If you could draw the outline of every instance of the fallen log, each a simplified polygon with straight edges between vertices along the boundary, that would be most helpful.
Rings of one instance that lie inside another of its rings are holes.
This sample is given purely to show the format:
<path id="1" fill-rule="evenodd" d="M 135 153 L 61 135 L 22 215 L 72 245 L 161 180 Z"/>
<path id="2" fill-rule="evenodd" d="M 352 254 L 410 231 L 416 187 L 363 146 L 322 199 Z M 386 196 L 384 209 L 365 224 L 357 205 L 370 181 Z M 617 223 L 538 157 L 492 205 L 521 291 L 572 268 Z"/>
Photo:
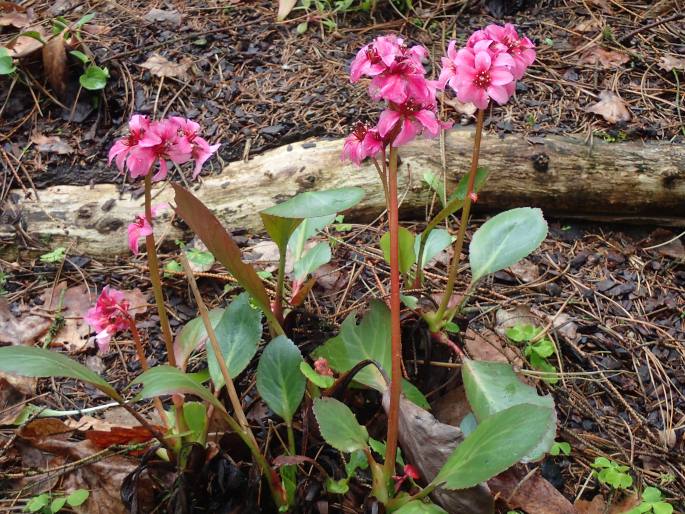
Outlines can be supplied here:
<path id="1" fill-rule="evenodd" d="M 591 147 L 576 137 L 549 136 L 531 141 L 517 135 L 499 136 L 487 134 L 483 138 L 481 164 L 490 168 L 491 174 L 475 205 L 482 211 L 498 211 L 518 206 L 541 207 L 547 216 L 677 225 L 685 224 L 685 149 L 683 145 L 660 142 L 594 143 Z M 375 170 L 370 163 L 358 168 L 340 160 L 342 140 L 302 142 L 274 149 L 245 162 L 230 162 L 220 174 L 205 177 L 193 192 L 211 208 L 229 229 L 262 230 L 258 211 L 302 191 L 360 185 L 367 192 L 364 201 L 346 216 L 348 220 L 367 220 L 383 210 L 384 198 Z M 89 186 L 56 186 L 38 191 L 39 199 L 15 189 L 9 194 L 0 219 L 0 240 L 6 249 L 36 246 L 38 241 L 51 247 L 72 245 L 71 251 L 96 256 L 127 255 L 126 228 L 136 214 L 142 212 L 143 198 L 130 192 L 120 193 L 120 186 L 105 184 Z M 433 195 L 421 178 L 426 171 L 442 176 L 441 154 L 439 141 L 420 139 L 401 149 L 400 191 L 404 194 L 401 207 L 403 218 L 422 214 Z M 469 167 L 473 130 L 460 128 L 447 132 L 445 139 L 445 156 L 448 192 Z M 158 231 L 171 239 L 184 236 L 181 229 L 165 221 Z M 155 193 L 157 202 L 172 201 L 172 190 L 162 184 Z"/>

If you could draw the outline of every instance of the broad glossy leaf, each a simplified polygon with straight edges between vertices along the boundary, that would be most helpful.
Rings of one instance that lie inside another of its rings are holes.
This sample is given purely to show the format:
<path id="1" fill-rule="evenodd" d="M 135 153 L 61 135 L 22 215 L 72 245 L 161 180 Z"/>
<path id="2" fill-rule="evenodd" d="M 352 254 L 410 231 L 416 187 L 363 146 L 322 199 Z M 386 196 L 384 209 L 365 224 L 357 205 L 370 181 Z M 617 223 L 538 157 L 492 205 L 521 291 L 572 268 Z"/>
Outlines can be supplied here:
<path id="1" fill-rule="evenodd" d="M 490 219 L 477 230 L 472 239 L 469 249 L 469 258 L 472 271 L 472 282 L 475 282 L 484 276 L 506 268 L 515 264 L 535 250 L 546 237 L 548 228 L 540 209 L 524 207 L 503 212 Z"/>
<path id="2" fill-rule="evenodd" d="M 349 453 L 366 448 L 368 444 L 368 433 L 365 427 L 359 424 L 351 410 L 343 403 L 333 398 L 318 398 L 314 400 L 313 411 L 319 425 L 321 434 L 325 441 L 334 448 L 343 452 Z"/>
<path id="3" fill-rule="evenodd" d="M 330 215 L 314 218 L 305 218 L 293 233 L 288 243 L 288 249 L 292 252 L 293 258 L 295 261 L 299 260 L 302 255 L 306 241 L 316 234 L 326 226 L 334 222 L 336 217 L 335 213 Z"/>
<path id="4" fill-rule="evenodd" d="M 461 177 L 455 189 L 451 194 L 449 198 L 449 201 L 456 199 L 464 200 L 468 190 L 468 173 Z M 474 180 L 474 185 L 473 189 L 475 193 L 479 192 L 487 179 L 489 174 L 489 169 L 482 167 L 478 167 L 476 173 Z"/>
<path id="5" fill-rule="evenodd" d="M 300 370 L 300 364 L 303 360 L 300 351 L 294 343 L 284 336 L 279 336 L 270 342 L 264 350 L 259 360 L 257 371 L 257 388 L 262 398 L 270 409 L 290 424 L 302 400 L 306 384 L 306 379 Z"/>
<path id="6" fill-rule="evenodd" d="M 447 512 L 436 504 L 429 502 L 424 502 L 420 500 L 414 500 L 405 504 L 393 513 L 396 514 L 447 514 Z"/>
<path id="7" fill-rule="evenodd" d="M 535 447 L 543 436 L 552 416 L 551 409 L 528 404 L 520 404 L 499 412 L 483 420 L 477 427 L 452 453 L 434 480 L 448 489 L 462 489 L 472 487 L 504 471 L 519 461 Z"/>
<path id="8" fill-rule="evenodd" d="M 556 417 L 552 395 L 539 396 L 535 388 L 520 381 L 509 364 L 497 362 L 477 361 L 465 359 L 462 366 L 462 376 L 468 401 L 477 420 L 481 422 L 489 417 L 514 405 L 523 404 L 535 405 L 550 410 L 551 414 L 543 436 L 530 454 L 524 456 L 523 461 L 534 461 L 540 459 L 553 446 L 556 433 Z"/>
<path id="9" fill-rule="evenodd" d="M 448 231 L 443 229 L 434 229 L 428 234 L 424 247 L 424 251 L 420 265 L 423 268 L 437 255 L 452 244 L 452 237 Z M 418 257 L 421 247 L 421 238 L 416 238 L 414 242 L 414 252 Z"/>
<path id="10" fill-rule="evenodd" d="M 303 256 L 297 261 L 295 263 L 293 269 L 293 274 L 296 280 L 303 281 L 307 278 L 307 276 L 315 271 L 320 267 L 330 262 L 332 255 L 330 245 L 325 242 L 320 242 L 305 252 Z"/>
<path id="11" fill-rule="evenodd" d="M 123 399 L 118 392 L 101 377 L 86 367 L 62 354 L 52 351 L 35 347 L 21 346 L 10 346 L 0 348 L 0 371 L 7 373 L 31 377 L 62 377 L 73 378 L 90 384 L 115 400 Z"/>
<path id="12" fill-rule="evenodd" d="M 182 369 L 185 369 L 188 359 L 193 351 L 205 344 L 207 340 L 207 333 L 202 318 L 198 316 L 186 323 L 176 337 L 174 343 L 174 351 L 177 362 Z M 210 324 L 215 329 L 224 312 L 224 308 L 217 308 L 209 311 Z"/>
<path id="13" fill-rule="evenodd" d="M 281 203 L 264 210 L 263 213 L 274 216 L 299 219 L 321 217 L 344 211 L 352 207 L 361 201 L 364 195 L 364 191 L 360 188 L 356 187 L 346 187 L 344 188 L 334 189 L 322 191 L 314 191 L 301 193 Z"/>
<path id="14" fill-rule="evenodd" d="M 358 325 L 356 321 L 356 314 L 351 314 L 343 321 L 339 335 L 330 339 L 323 345 L 313 352 L 314 357 L 323 357 L 327 359 L 330 367 L 339 372 L 346 372 L 363 360 L 375 360 L 391 377 L 391 355 L 390 312 L 386 304 L 375 299 L 371 303 L 369 311 Z M 382 375 L 375 366 L 368 365 L 356 374 L 354 380 L 362 384 L 382 392 L 386 391 L 387 385 Z M 424 408 L 429 408 L 428 402 L 419 390 L 408 381 L 403 380 L 403 392 L 411 401 Z"/>
<path id="15" fill-rule="evenodd" d="M 399 227 L 398 237 L 399 257 L 399 267 L 401 273 L 406 274 L 410 269 L 416 260 L 416 256 L 414 252 L 414 233 L 403 227 Z M 380 239 L 380 246 L 383 252 L 384 258 L 387 263 L 390 264 L 390 233 L 386 232 Z"/>
<path id="16" fill-rule="evenodd" d="M 257 303 L 265 313 L 271 313 L 268 295 L 261 280 L 257 275 L 255 269 L 242 261 L 240 250 L 231 237 L 211 211 L 204 204 L 188 191 L 179 185 L 172 183 L 175 193 L 175 201 L 177 205 L 177 212 L 183 219 L 194 233 L 204 242 L 207 248 L 226 268 Z"/>
<path id="17" fill-rule="evenodd" d="M 171 367 L 167 365 L 163 365 L 149 369 L 132 381 L 132 385 L 139 384 L 143 384 L 143 387 L 135 398 L 140 399 L 150 398 L 178 393 L 192 394 L 213 405 L 221 410 L 225 410 L 220 401 L 212 395 L 210 391 L 201 385 L 199 378 L 193 374 L 186 373 L 177 368 Z"/>
<path id="18" fill-rule="evenodd" d="M 291 236 L 302 220 L 301 218 L 289 218 L 277 216 L 266 213 L 266 211 L 261 211 L 260 216 L 261 218 L 267 233 L 277 246 L 281 255 L 285 255 L 288 242 Z"/>
<path id="19" fill-rule="evenodd" d="M 230 375 L 232 379 L 236 378 L 248 365 L 256 353 L 262 335 L 261 312 L 251 306 L 249 294 L 241 292 L 224 311 L 215 328 L 215 333 Z M 225 385 L 224 379 L 211 344 L 206 344 L 209 373 L 217 390 Z"/>

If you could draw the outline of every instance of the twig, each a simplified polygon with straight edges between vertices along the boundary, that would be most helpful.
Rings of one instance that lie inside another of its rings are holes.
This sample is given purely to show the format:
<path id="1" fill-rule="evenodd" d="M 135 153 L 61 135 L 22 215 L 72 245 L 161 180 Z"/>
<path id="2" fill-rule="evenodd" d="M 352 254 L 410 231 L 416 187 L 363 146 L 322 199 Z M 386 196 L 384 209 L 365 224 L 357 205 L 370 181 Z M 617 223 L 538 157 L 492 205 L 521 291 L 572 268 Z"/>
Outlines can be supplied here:
<path id="1" fill-rule="evenodd" d="M 644 31 L 657 26 L 684 18 L 685 18 L 685 13 L 676 13 L 672 15 L 661 20 L 659 20 L 638 28 L 630 32 L 624 36 L 618 39 L 617 43 L 622 43 L 629 40 L 634 36 Z"/>

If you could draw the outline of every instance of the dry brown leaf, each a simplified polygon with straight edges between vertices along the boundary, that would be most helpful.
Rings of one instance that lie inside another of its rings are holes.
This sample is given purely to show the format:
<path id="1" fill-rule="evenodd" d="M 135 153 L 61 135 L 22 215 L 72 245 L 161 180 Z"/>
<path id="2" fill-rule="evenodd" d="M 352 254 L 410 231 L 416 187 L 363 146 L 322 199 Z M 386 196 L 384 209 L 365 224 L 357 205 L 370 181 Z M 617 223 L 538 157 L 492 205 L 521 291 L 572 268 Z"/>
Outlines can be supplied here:
<path id="1" fill-rule="evenodd" d="M 519 305 L 511 309 L 499 309 L 496 313 L 496 323 L 495 330 L 501 337 L 506 338 L 506 330 L 520 324 L 526 324 L 541 327 L 542 325 L 539 318 L 535 315 L 527 305 Z"/>
<path id="2" fill-rule="evenodd" d="M 598 7 L 600 7 L 603 12 L 610 15 L 614 13 L 610 5 L 608 0 L 588 0 L 590 4 L 592 4 Z"/>
<path id="3" fill-rule="evenodd" d="M 278 0 L 278 9 L 277 20 L 280 21 L 284 20 L 292 10 L 296 4 L 298 0 Z"/>
<path id="4" fill-rule="evenodd" d="M 182 18 L 181 13 L 177 10 L 165 10 L 156 8 L 152 8 L 144 17 L 145 20 L 150 22 L 166 24 L 173 27 L 179 27 L 182 22 Z"/>
<path id="5" fill-rule="evenodd" d="M 14 58 L 22 58 L 42 48 L 44 43 L 32 37 L 23 35 L 20 35 L 9 42 L 6 47 L 10 56 Z M 38 32 L 43 40 L 45 39 L 45 34 L 43 28 L 34 26 L 25 28 L 25 32 Z"/>
<path id="6" fill-rule="evenodd" d="M 48 331 L 51 324 L 50 318 L 26 314 L 17 319 L 12 313 L 6 300 L 0 297 L 0 345 L 31 345 Z"/>
<path id="7" fill-rule="evenodd" d="M 160 55 L 161 54 L 154 53 L 142 64 L 140 66 L 149 70 L 151 74 L 160 77 L 171 77 L 182 78 L 186 75 L 191 62 L 185 59 L 178 63 L 173 62 Z"/>
<path id="8" fill-rule="evenodd" d="M 681 58 L 671 54 L 668 54 L 661 57 L 658 63 L 659 67 L 666 71 L 677 70 L 685 70 L 685 58 Z"/>
<path id="9" fill-rule="evenodd" d="M 613 124 L 621 122 L 628 122 L 631 118 L 631 114 L 624 100 L 617 95 L 609 91 L 606 90 L 599 93 L 600 100 L 596 103 L 591 105 L 586 108 L 586 112 L 594 113 L 600 115 L 608 122 Z"/>
<path id="10" fill-rule="evenodd" d="M 427 411 L 402 397 L 400 401 L 399 428 L 399 438 L 402 450 L 409 460 L 419 471 L 422 480 L 429 482 L 435 477 L 453 451 L 464 438 L 463 434 L 460 429 L 440 422 Z M 456 491 L 449 491 L 445 489 L 437 489 L 430 497 L 448 512 L 476 514 L 489 514 L 494 511 L 493 500 L 487 486 L 482 484 L 472 488 Z M 387 413 L 389 403 L 389 393 L 383 394 L 383 405 Z M 426 441 L 431 441 L 427 446 Z"/>
<path id="11" fill-rule="evenodd" d="M 45 74 L 48 82 L 55 92 L 60 100 L 64 100 L 67 86 L 67 53 L 63 34 L 58 34 L 48 41 L 42 48 L 42 57 Z"/>
<path id="12" fill-rule="evenodd" d="M 73 509 L 76 513 L 101 514 L 125 514 L 129 512 L 124 506 L 121 500 L 121 489 L 124 479 L 136 469 L 139 461 L 122 456 L 114 455 L 90 462 L 85 462 L 63 475 L 55 475 L 54 481 L 61 480 L 61 488 L 68 494 L 79 488 L 90 490 L 90 496 L 84 504 Z M 74 430 L 57 419 L 47 418 L 33 421 L 20 432 L 20 449 L 24 466 L 42 469 L 52 469 L 67 462 L 80 461 L 92 456 L 100 450 L 87 440 L 75 442 L 65 439 Z M 152 502 L 159 489 L 144 473 L 139 484 L 140 500 L 139 512 L 153 512 L 155 504 Z M 32 494 L 52 486 L 42 482 L 43 478 L 38 475 L 38 489 L 33 489 Z M 19 486 L 27 486 L 34 482 L 37 478 L 29 478 L 18 482 Z M 171 483 L 160 486 L 171 487 Z"/>
<path id="13" fill-rule="evenodd" d="M 611 68 L 618 67 L 630 61 L 630 57 L 626 54 L 611 50 L 606 50 L 598 46 L 594 46 L 586 50 L 581 56 L 579 60 L 579 64 L 587 64 L 594 65 L 599 64 L 605 68 Z"/>
<path id="14" fill-rule="evenodd" d="M 12 26 L 16 28 L 22 28 L 26 27 L 30 25 L 30 20 L 27 14 L 22 12 L 10 11 L 11 12 L 0 13 L 0 26 Z"/>
<path id="15" fill-rule="evenodd" d="M 572 29 L 576 32 L 589 32 L 597 30 L 601 27 L 600 26 L 597 20 L 592 18 L 582 21 Z"/>
<path id="16" fill-rule="evenodd" d="M 465 103 L 461 102 L 458 98 L 449 98 L 445 95 L 443 98 L 444 103 L 454 108 L 458 113 L 467 115 L 468 116 L 473 116 L 477 110 L 477 108 L 474 103 L 469 102 Z"/>
<path id="17" fill-rule="evenodd" d="M 147 311 L 148 303 L 147 297 L 143 294 L 139 288 L 135 288 L 137 289 L 123 291 L 124 296 L 125 300 L 129 302 L 129 312 L 135 317 L 136 315 L 143 314 Z"/>
<path id="18" fill-rule="evenodd" d="M 454 426 L 459 427 L 465 416 L 472 412 L 466 396 L 464 386 L 460 385 L 451 389 L 444 395 L 431 403 L 432 411 L 436 419 L 442 423 Z"/>
<path id="19" fill-rule="evenodd" d="M 578 514 L 623 514 L 629 511 L 640 503 L 639 497 L 634 492 L 618 501 L 613 501 L 608 508 L 606 499 L 601 495 L 596 495 L 591 501 L 583 500 L 576 501 L 574 505 Z"/>
<path id="20" fill-rule="evenodd" d="M 523 259 L 509 268 L 508 269 L 514 276 L 522 282 L 527 284 L 536 281 L 540 276 L 538 265 L 527 259 Z"/>
<path id="21" fill-rule="evenodd" d="M 64 155 L 73 153 L 74 149 L 67 143 L 57 136 L 47 136 L 40 134 L 33 134 L 31 141 L 37 145 L 38 152 L 47 153 L 55 153 L 59 155 Z"/>
<path id="22" fill-rule="evenodd" d="M 514 364 L 518 366 L 523 366 L 524 362 L 519 353 L 513 346 L 502 343 L 504 339 L 486 328 L 476 332 L 468 328 L 465 334 L 465 347 L 468 353 L 473 359 Z"/>
<path id="23" fill-rule="evenodd" d="M 82 316 L 91 306 L 92 300 L 88 290 L 84 285 L 75 286 L 67 289 L 67 283 L 63 280 L 55 288 L 46 291 L 43 296 L 44 308 L 54 313 L 60 308 L 60 299 L 62 299 L 61 308 L 61 313 L 65 320 L 64 324 L 53 338 L 52 342 L 63 345 L 70 354 L 84 350 L 88 345 L 88 336 L 91 331 L 89 326 L 83 321 Z"/>
<path id="24" fill-rule="evenodd" d="M 36 378 L 22 376 L 0 372 L 0 425 L 8 425 L 13 424 L 23 409 L 24 403 L 27 399 L 35 394 L 37 382 Z"/>
<path id="25" fill-rule="evenodd" d="M 527 476 L 528 471 L 523 465 L 518 465 L 489 480 L 488 485 L 495 495 L 499 494 L 499 498 L 503 499 L 509 509 L 521 509 L 526 512 L 538 514 L 576 514 L 576 509 L 554 486 L 541 476 L 539 470 L 531 476 Z"/>

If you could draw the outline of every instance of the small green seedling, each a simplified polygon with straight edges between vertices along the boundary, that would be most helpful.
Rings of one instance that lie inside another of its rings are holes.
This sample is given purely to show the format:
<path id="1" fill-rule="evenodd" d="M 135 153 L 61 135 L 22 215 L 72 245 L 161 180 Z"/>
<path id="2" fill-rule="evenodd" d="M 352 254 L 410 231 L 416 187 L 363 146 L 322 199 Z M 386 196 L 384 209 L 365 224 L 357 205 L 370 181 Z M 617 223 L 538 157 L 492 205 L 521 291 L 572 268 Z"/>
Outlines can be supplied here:
<path id="1" fill-rule="evenodd" d="M 47 253 L 40 256 L 40 261 L 46 263 L 53 263 L 60 262 L 65 259 L 66 252 L 66 248 L 62 247 L 57 247 L 52 251 Z"/>
<path id="2" fill-rule="evenodd" d="M 571 452 L 571 446 L 568 442 L 560 441 L 555 441 L 550 450 L 550 455 L 555 456 L 563 455 L 565 456 L 569 456 Z"/>
<path id="3" fill-rule="evenodd" d="M 76 507 L 82 505 L 88 499 L 90 492 L 84 489 L 77 489 L 67 496 L 53 496 L 48 493 L 43 493 L 30 499 L 24 509 L 25 512 L 45 514 L 54 514 L 60 512 L 65 505 L 72 507 Z"/>
<path id="4" fill-rule="evenodd" d="M 629 467 L 603 457 L 597 457 L 591 465 L 593 469 L 592 473 L 602 484 L 607 485 L 617 490 L 623 489 L 627 489 L 633 485 L 633 478 L 627 473 Z"/>
<path id="5" fill-rule="evenodd" d="M 527 324 L 518 324 L 506 330 L 507 337 L 512 341 L 518 344 L 525 343 L 523 354 L 529 361 L 532 367 L 537 370 L 552 374 L 557 373 L 557 368 L 547 360 L 557 352 L 554 343 L 546 336 L 537 341 L 531 342 L 541 333 L 542 328 Z M 551 384 L 555 384 L 559 379 L 555 376 L 547 376 L 542 379 Z"/>
<path id="6" fill-rule="evenodd" d="M 176 273 L 184 272 L 182 266 L 178 261 L 174 259 L 166 263 L 164 267 L 164 278 L 168 278 L 172 276 Z"/>
<path id="7" fill-rule="evenodd" d="M 660 490 L 654 487 L 647 487 L 643 492 L 640 505 L 630 510 L 627 514 L 638 514 L 650 512 L 657 514 L 671 514 L 673 511 L 673 506 L 663 500 L 662 493 Z"/>
<path id="8" fill-rule="evenodd" d="M 13 74 L 16 70 L 13 60 L 8 51 L 6 47 L 0 47 L 0 75 L 9 75 Z"/>

